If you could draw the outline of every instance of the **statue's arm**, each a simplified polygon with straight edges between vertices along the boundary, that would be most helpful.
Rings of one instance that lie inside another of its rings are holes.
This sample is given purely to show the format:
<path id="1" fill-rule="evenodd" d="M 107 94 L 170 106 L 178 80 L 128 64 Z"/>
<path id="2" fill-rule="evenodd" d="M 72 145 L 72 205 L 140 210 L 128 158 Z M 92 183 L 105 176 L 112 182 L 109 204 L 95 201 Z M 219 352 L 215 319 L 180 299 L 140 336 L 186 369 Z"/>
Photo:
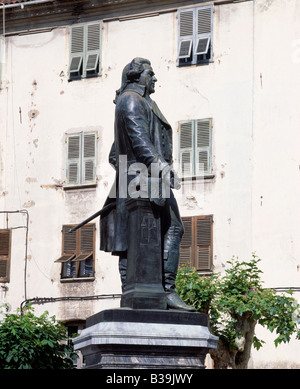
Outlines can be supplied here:
<path id="1" fill-rule="evenodd" d="M 109 155 L 109 162 L 116 170 L 116 155 L 115 146 L 115 142 L 113 142 Z"/>

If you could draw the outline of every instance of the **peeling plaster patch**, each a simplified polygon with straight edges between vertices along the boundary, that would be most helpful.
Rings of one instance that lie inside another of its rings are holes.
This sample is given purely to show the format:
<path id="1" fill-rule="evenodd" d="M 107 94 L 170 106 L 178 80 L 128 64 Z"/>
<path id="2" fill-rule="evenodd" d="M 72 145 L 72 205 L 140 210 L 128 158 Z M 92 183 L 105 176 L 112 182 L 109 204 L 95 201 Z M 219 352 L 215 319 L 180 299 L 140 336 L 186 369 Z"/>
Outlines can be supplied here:
<path id="1" fill-rule="evenodd" d="M 39 186 L 43 189 L 53 189 L 57 190 L 62 188 L 63 186 L 63 181 L 61 181 L 52 177 L 52 179 L 54 182 L 54 184 L 43 184 Z"/>
<path id="2" fill-rule="evenodd" d="M 8 193 L 8 191 L 3 191 L 1 194 L 2 197 L 5 197 Z"/>
<path id="3" fill-rule="evenodd" d="M 28 112 L 29 119 L 33 119 L 37 117 L 39 115 L 39 111 L 35 109 L 31 110 Z"/>
<path id="4" fill-rule="evenodd" d="M 23 205 L 24 208 L 29 208 L 35 206 L 35 202 L 33 200 L 29 200 L 31 201 L 28 201 L 25 203 Z"/>
<path id="5" fill-rule="evenodd" d="M 33 177 L 27 177 L 25 181 L 28 183 L 32 183 L 37 182 L 37 178 Z"/>

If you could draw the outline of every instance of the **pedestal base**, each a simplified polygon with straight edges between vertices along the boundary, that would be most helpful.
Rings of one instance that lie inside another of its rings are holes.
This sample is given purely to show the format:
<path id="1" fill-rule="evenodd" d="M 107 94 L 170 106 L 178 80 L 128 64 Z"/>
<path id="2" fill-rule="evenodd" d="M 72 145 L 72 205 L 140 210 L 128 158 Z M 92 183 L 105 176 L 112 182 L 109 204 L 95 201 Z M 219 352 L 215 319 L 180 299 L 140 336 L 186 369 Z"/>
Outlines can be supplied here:
<path id="1" fill-rule="evenodd" d="M 86 369 L 102 369 L 106 368 L 117 369 L 123 368 L 130 369 L 145 368 L 149 369 L 184 368 L 205 369 L 204 360 L 209 348 L 216 348 L 218 338 L 212 335 L 207 328 L 207 316 L 203 314 L 178 311 L 148 310 L 135 310 L 123 308 L 103 311 L 87 319 L 87 328 L 74 340 L 75 350 L 80 350 L 85 358 Z"/>

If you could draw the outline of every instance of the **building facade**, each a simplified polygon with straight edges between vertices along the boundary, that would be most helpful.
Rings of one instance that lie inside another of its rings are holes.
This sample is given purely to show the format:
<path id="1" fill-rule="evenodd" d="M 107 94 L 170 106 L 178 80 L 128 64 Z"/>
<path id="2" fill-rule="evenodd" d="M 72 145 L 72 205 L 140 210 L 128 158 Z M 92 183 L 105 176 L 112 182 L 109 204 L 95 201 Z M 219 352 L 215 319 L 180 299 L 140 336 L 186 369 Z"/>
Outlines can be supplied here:
<path id="1" fill-rule="evenodd" d="M 118 258 L 100 251 L 99 220 L 95 219 L 75 233 L 69 234 L 69 229 L 102 208 L 114 180 L 114 171 L 107 161 L 113 138 L 115 91 L 120 87 L 122 68 L 136 56 L 150 59 L 158 81 L 153 97 L 173 128 L 173 145 L 174 165 L 182 180 L 182 188 L 175 192 L 185 227 L 185 233 L 181 247 L 181 263 L 191 262 L 201 273 L 224 272 L 227 260 L 234 256 L 248 261 L 254 251 L 260 258 L 265 286 L 281 291 L 292 287 L 295 297 L 299 299 L 300 283 L 300 242 L 298 238 L 300 223 L 300 145 L 298 141 L 300 84 L 300 3 L 296 0 L 137 1 L 129 0 L 102 1 L 6 0 L 0 4 L 2 20 L 0 44 L 0 303 L 6 303 L 12 311 L 31 299 L 38 314 L 47 311 L 68 323 L 71 332 L 83 328 L 87 317 L 103 309 L 119 306 L 121 288 L 118 269 Z M 267 341 L 259 352 L 253 351 L 249 367 L 300 367 L 297 340 L 275 348 L 272 341 L 275 337 L 258 326 L 257 335 Z"/>

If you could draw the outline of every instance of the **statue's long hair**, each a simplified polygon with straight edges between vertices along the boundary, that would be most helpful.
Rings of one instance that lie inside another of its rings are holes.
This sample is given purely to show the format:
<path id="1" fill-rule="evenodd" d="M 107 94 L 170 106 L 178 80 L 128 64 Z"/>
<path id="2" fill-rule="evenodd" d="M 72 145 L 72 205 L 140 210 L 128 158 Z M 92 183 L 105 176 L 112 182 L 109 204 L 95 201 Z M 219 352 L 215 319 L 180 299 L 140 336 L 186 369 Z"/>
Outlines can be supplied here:
<path id="1" fill-rule="evenodd" d="M 116 92 L 116 94 L 115 98 L 113 102 L 116 104 L 118 98 L 123 92 L 126 88 L 128 84 L 135 82 L 139 82 L 140 76 L 144 69 L 144 64 L 152 65 L 151 64 L 151 62 L 147 59 L 139 57 L 135 57 L 130 63 L 125 66 L 122 73 L 121 86 Z"/>

